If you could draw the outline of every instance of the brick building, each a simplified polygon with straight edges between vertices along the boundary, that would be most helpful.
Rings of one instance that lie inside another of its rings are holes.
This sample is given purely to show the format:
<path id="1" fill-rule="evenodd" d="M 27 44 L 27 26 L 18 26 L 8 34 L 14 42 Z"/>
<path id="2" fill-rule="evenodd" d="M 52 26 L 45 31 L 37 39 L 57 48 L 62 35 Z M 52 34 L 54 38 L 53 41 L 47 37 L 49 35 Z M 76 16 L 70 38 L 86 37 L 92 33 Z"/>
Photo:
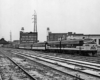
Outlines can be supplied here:
<path id="1" fill-rule="evenodd" d="M 89 38 L 94 39 L 98 46 L 100 46 L 100 34 L 78 34 L 70 32 L 66 33 L 55 33 L 49 32 L 47 37 L 47 41 L 56 41 L 61 40 L 74 39 L 80 39 Z"/>
<path id="2" fill-rule="evenodd" d="M 47 41 L 57 41 L 61 39 L 61 38 L 66 39 L 67 35 L 67 33 L 51 33 L 51 31 L 47 37 Z"/>
<path id="3" fill-rule="evenodd" d="M 20 44 L 32 44 L 38 42 L 38 33 L 36 32 L 24 32 L 20 31 Z"/>

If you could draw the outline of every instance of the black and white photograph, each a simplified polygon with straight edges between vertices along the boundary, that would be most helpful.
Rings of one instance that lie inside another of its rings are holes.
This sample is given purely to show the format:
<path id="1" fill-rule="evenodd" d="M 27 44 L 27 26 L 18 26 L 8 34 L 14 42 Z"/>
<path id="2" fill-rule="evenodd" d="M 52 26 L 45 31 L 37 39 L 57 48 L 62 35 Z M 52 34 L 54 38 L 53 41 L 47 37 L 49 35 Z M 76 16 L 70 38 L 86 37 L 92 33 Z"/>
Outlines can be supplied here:
<path id="1" fill-rule="evenodd" d="M 100 0 L 0 0 L 0 80 L 100 80 Z"/>

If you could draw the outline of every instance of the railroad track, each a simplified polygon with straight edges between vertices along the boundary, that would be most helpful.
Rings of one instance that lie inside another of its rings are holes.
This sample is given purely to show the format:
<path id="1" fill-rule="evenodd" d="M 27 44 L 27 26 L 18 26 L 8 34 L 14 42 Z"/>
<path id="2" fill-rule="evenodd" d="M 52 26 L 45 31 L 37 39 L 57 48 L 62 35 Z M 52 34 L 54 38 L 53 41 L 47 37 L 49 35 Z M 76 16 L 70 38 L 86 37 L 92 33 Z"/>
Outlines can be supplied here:
<path id="1" fill-rule="evenodd" d="M 15 62 L 17 61 L 15 61 L 8 56 L 4 54 L 3 55 L 7 58 L 13 63 L 21 70 L 25 73 L 27 77 L 29 77 L 30 80 L 38 80 L 30 74 L 22 67 L 17 63 Z M 1 80 L 4 80 L 2 78 L 1 76 Z"/>
<path id="2" fill-rule="evenodd" d="M 76 71 L 81 72 L 88 75 L 99 78 L 98 80 L 100 79 L 100 64 L 98 64 L 86 62 L 76 60 L 68 59 L 61 58 L 57 57 L 50 56 L 44 55 L 46 56 L 40 55 L 36 56 L 35 54 L 35 56 L 31 55 L 26 54 L 28 55 L 23 54 L 19 54 L 20 56 L 27 57 L 29 59 L 33 60 L 33 58 L 37 60 L 37 59 L 40 60 L 50 63 L 61 66 L 65 68 L 66 68 Z M 81 76 L 80 79 L 79 77 L 76 78 L 78 78 L 81 80 L 82 80 L 85 78 Z M 70 72 L 67 74 L 74 76 L 75 78 L 75 75 L 69 74 Z M 64 72 L 63 70 L 62 72 Z M 88 78 L 87 80 L 89 80 Z M 95 80 L 94 78 L 93 80 Z"/>
<path id="3" fill-rule="evenodd" d="M 65 57 L 69 59 L 71 59 L 83 61 L 94 63 L 99 63 L 100 65 L 100 57 L 99 56 L 93 57 L 88 56 L 76 55 L 66 54 L 62 54 L 62 52 L 60 56 L 58 52 L 58 55 L 57 53 L 53 53 L 49 52 L 51 53 L 46 53 L 47 56 L 48 55 L 55 56 L 64 57 L 65 59 Z M 44 52 L 34 51 L 35 52 L 41 54 L 39 53 L 44 54 L 45 54 Z M 31 51 L 30 50 L 30 52 L 31 52 Z"/>
<path id="4" fill-rule="evenodd" d="M 21 69 L 31 80 L 36 80 L 36 78 L 35 78 L 27 72 L 24 68 L 19 65 L 13 60 L 9 57 L 7 56 L 8 59 Z"/>
<path id="5" fill-rule="evenodd" d="M 66 76 L 67 77 L 67 76 L 70 75 L 70 78 L 72 78 L 70 80 L 76 80 L 77 79 L 77 80 L 85 80 L 80 78 L 77 74 L 75 76 L 73 76 L 69 74 Z M 57 71 L 58 75 L 60 71 L 59 71 L 59 68 L 58 71 L 56 69 L 53 69 L 53 67 L 52 67 L 52 71 Z M 13 58 L 12 59 L 14 59 L 16 61 L 17 59 L 15 58 L 15 59 Z M 49 68 L 51 72 L 51 67 Z M 67 80 L 67 78 L 66 79 L 64 78 L 64 80 Z M 18 62 L 20 63 L 18 59 Z M 63 74 L 63 75 L 66 75 L 66 74 Z M 60 80 L 63 80 L 60 78 Z M 25 60 L 27 59 L 24 58 Z M 8 52 L 7 54 L 9 54 Z M 52 80 L 51 78 L 50 80 Z M 58 78 L 57 80 L 59 80 Z M 55 77 L 56 77 L 56 74 Z M 48 79 L 45 79 L 48 80 Z M 69 80 L 69 78 L 68 79 Z M 6 52 L 6 51 L 5 51 Z M 17 56 L 16 56 L 17 57 Z M 22 57 L 21 58 L 22 58 Z M 43 64 L 42 64 L 43 65 Z M 47 66 L 46 66 L 47 67 Z M 48 66 L 49 67 L 49 66 Z M 62 74 L 62 73 L 61 74 Z M 44 79 L 43 79 L 44 80 Z"/>
<path id="6" fill-rule="evenodd" d="M 62 57 L 65 57 L 69 59 L 79 60 L 80 61 L 84 61 L 92 63 L 100 63 L 100 58 L 98 57 L 92 57 L 82 56 L 70 55 L 64 55 L 60 56 L 62 55 L 58 55 L 57 56 Z M 24 50 L 26 51 L 22 50 L 24 51 L 20 50 L 23 52 L 30 53 L 28 52 L 32 53 L 34 52 L 32 51 L 30 51 Z M 55 53 L 50 53 L 48 54 L 47 52 L 46 54 L 50 55 L 50 54 L 55 54 L 51 56 L 55 56 L 57 54 Z M 41 54 L 39 53 L 44 54 L 44 52 L 42 52 L 34 51 L 36 53 L 38 53 Z M 18 49 L 17 51 L 19 51 Z"/>
<path id="7" fill-rule="evenodd" d="M 62 73 L 57 71 L 57 70 L 52 69 L 49 67 L 45 66 L 42 64 L 43 65 L 36 63 L 38 62 L 34 62 L 30 60 L 24 58 L 11 53 L 10 53 L 6 51 L 4 52 L 7 54 L 11 54 L 12 55 L 12 59 L 14 59 L 17 63 L 21 65 L 22 63 L 22 66 L 26 68 L 27 70 L 28 72 L 29 70 L 29 74 L 30 73 L 38 79 L 36 80 L 75 80 L 76 78 L 77 77 L 73 77 Z M 41 73 L 42 71 L 43 69 L 43 73 Z M 82 79 L 77 79 L 80 80 Z M 38 72 L 38 76 L 37 74 Z"/>
<path id="8" fill-rule="evenodd" d="M 30 57 L 43 57 L 41 58 L 43 60 L 43 58 L 47 58 L 45 59 L 46 61 L 51 62 L 47 60 L 46 59 L 50 59 L 50 60 L 56 60 L 56 62 L 54 62 L 62 66 L 62 65 L 65 67 L 64 65 L 66 65 L 66 66 L 71 65 L 72 69 L 75 69 L 76 70 L 76 69 L 79 70 L 80 72 L 83 72 L 83 73 L 89 74 L 89 75 L 92 75 L 100 78 L 100 64 L 90 63 L 89 62 L 83 62 L 84 61 L 72 60 L 72 59 L 64 59 L 65 58 L 53 57 L 53 56 L 48 56 L 48 55 L 45 55 L 45 56 L 44 55 L 33 56 L 33 55 L 30 56 L 30 55 L 26 55 Z M 57 62 L 57 61 L 60 61 L 60 62 Z M 39 58 L 40 59 L 40 58 Z M 61 63 L 62 62 L 62 63 Z M 67 64 L 66 64 L 67 63 Z"/>
<path id="9" fill-rule="evenodd" d="M 84 67 L 88 67 L 91 68 L 91 67 L 89 67 L 89 66 L 94 66 L 94 69 L 96 69 L 96 67 L 98 67 L 97 70 L 100 70 L 100 64 L 96 64 L 96 63 L 90 63 L 90 62 L 80 61 L 81 60 L 65 59 L 66 58 L 54 57 L 55 56 L 43 55 L 43 54 L 38 54 L 34 56 L 37 56 L 37 57 L 43 57 L 43 58 L 54 59 L 54 60 L 62 61 L 62 62 L 70 63 L 70 64 L 72 63 L 77 65 L 79 65 Z M 19 52 L 15 52 L 17 54 L 18 53 L 19 54 Z M 33 54 L 31 56 L 33 56 Z M 29 54 L 28 56 L 30 56 Z M 27 53 L 28 54 L 28 53 Z M 87 66 L 88 65 L 88 66 Z"/>
<path id="10" fill-rule="evenodd" d="M 100 70 L 100 68 L 97 67 L 95 68 L 94 66 L 90 66 L 88 65 L 88 67 L 86 67 L 86 65 L 83 66 L 83 65 L 79 65 L 77 64 L 77 67 L 76 64 L 74 64 L 72 65 L 71 61 L 70 64 L 66 64 L 65 62 L 62 62 L 63 61 L 56 58 L 56 59 L 54 57 L 48 57 L 46 56 L 44 57 L 43 55 L 42 57 L 39 55 L 39 56 L 33 56 L 33 55 L 30 56 L 30 55 L 25 55 L 25 54 L 18 54 L 19 55 L 27 58 L 31 60 L 36 60 L 37 61 L 37 60 L 41 60 L 40 63 L 43 63 L 41 61 L 43 61 L 43 62 L 47 62 L 47 63 L 53 64 L 64 68 L 64 70 L 61 69 L 61 70 L 58 69 L 60 71 L 65 73 L 71 75 L 71 76 L 76 77 L 76 75 L 75 74 L 73 74 L 74 72 L 78 72 L 80 74 L 80 78 L 78 77 L 77 78 L 79 78 L 79 80 L 86 80 L 86 78 L 87 78 L 87 80 L 90 80 L 88 79 L 88 76 L 91 76 L 99 79 L 98 80 L 100 79 L 100 75 L 99 72 L 97 72 L 97 70 Z M 72 74 L 70 72 L 66 71 L 66 69 L 70 69 L 74 71 Z M 89 70 L 87 68 L 89 68 L 90 67 L 90 69 L 93 69 L 93 70 Z M 85 74 L 85 77 L 82 76 Z M 96 70 L 95 72 L 94 70 Z M 33 59 L 33 58 L 35 58 Z M 49 66 L 50 67 L 50 65 Z M 80 66 L 82 66 L 80 67 Z M 47 65 L 46 65 L 47 66 Z M 85 67 L 85 68 L 84 67 Z M 65 70 L 65 71 L 64 70 Z M 87 76 L 87 77 L 86 77 Z M 85 78 L 85 79 L 84 79 Z M 95 79 L 94 80 L 95 80 Z"/>
<path id="11" fill-rule="evenodd" d="M 50 67 L 52 69 L 56 70 L 57 71 L 72 76 L 74 78 L 79 80 L 84 80 L 84 79 L 80 78 L 80 76 L 78 76 L 78 74 L 74 75 L 71 74 L 65 71 L 62 71 L 63 68 L 62 67 L 58 67 L 58 65 L 57 64 L 54 64 L 52 65 L 52 63 L 48 63 L 48 62 L 46 62 L 46 61 L 44 62 L 44 61 L 40 61 L 40 60 L 38 60 L 35 58 L 34 59 L 27 56 L 21 55 L 19 55 L 28 59 L 36 62 L 45 66 Z M 46 63 L 45 63 L 46 62 Z M 61 68 L 61 69 L 60 69 Z"/>
<path id="12" fill-rule="evenodd" d="M 38 54 L 40 55 L 36 55 L 34 56 L 40 57 L 52 59 L 60 61 L 69 63 L 73 63 L 74 65 L 74 63 L 78 65 L 81 65 L 79 64 L 83 65 L 83 67 L 86 65 L 92 66 L 97 67 L 99 68 L 96 70 L 100 70 L 100 64 L 93 63 L 82 61 L 70 59 L 68 59 L 57 57 L 46 55 Z M 95 67 L 94 69 L 96 69 Z M 31 54 L 31 56 L 32 56 L 32 55 Z M 87 66 L 87 67 L 88 67 L 89 66 Z"/>

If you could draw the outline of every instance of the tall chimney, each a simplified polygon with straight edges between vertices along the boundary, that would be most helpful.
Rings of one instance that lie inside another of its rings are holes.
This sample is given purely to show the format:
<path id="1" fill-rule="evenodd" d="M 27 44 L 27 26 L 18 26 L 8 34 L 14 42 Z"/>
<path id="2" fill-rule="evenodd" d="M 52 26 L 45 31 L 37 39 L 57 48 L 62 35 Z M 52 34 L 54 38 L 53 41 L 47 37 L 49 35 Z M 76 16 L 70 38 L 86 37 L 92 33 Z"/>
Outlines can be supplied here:
<path id="1" fill-rule="evenodd" d="M 37 15 L 35 9 L 34 12 L 34 32 L 37 32 Z"/>
<path id="2" fill-rule="evenodd" d="M 12 42 L 12 34 L 10 30 L 10 42 Z"/>

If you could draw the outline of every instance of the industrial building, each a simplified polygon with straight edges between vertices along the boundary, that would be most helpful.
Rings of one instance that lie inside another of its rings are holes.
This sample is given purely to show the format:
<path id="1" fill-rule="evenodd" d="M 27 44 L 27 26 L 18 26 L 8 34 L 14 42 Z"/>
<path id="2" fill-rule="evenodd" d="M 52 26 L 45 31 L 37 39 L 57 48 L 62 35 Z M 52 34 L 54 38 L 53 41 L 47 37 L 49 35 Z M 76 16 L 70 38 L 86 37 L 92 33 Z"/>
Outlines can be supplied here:
<path id="1" fill-rule="evenodd" d="M 98 46 L 100 46 L 100 34 L 79 34 L 70 32 L 66 33 L 53 33 L 49 31 L 48 32 L 47 41 L 57 41 L 61 40 L 74 39 L 83 39 L 87 38 L 94 39 Z M 49 29 L 48 28 L 48 30 L 49 30 Z"/>
<path id="2" fill-rule="evenodd" d="M 38 33 L 36 32 L 24 32 L 20 31 L 20 43 L 23 44 L 32 44 L 37 42 L 38 40 Z"/>
<path id="3" fill-rule="evenodd" d="M 24 32 L 24 28 L 23 26 L 21 30 L 23 31 L 20 31 L 20 44 L 32 44 L 38 42 L 38 38 L 37 25 L 37 16 L 36 11 L 34 11 L 34 15 L 32 16 L 35 16 L 31 19 L 34 19 L 34 28 L 33 32 Z"/>

